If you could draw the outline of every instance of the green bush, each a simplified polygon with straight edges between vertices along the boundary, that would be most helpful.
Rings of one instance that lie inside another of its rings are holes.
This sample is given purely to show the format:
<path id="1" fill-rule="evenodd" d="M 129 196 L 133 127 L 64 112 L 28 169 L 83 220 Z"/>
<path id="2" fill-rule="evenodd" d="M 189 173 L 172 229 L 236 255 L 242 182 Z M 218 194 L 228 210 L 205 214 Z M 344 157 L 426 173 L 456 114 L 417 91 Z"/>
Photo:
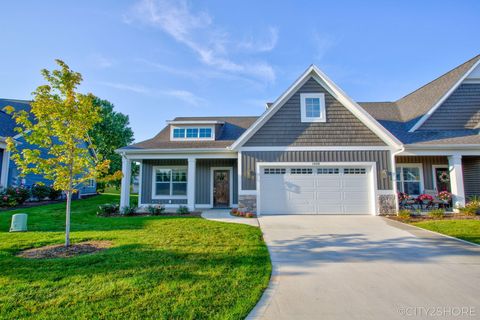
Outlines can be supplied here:
<path id="1" fill-rule="evenodd" d="M 133 206 L 125 206 L 121 208 L 121 214 L 126 215 L 128 216 L 133 215 L 136 213 L 137 207 Z"/>
<path id="2" fill-rule="evenodd" d="M 459 208 L 460 213 L 461 213 L 467 216 L 476 216 L 477 213 L 480 209 L 480 202 L 478 202 L 474 200 L 466 204 L 465 207 Z"/>
<path id="3" fill-rule="evenodd" d="M 61 190 L 57 190 L 52 186 L 48 187 L 50 188 L 48 196 L 48 199 L 53 201 L 56 200 L 61 197 L 62 193 L 62 191 Z"/>
<path id="4" fill-rule="evenodd" d="M 9 187 L 5 189 L 0 192 L 0 207 L 14 207 L 22 204 L 28 200 L 31 196 L 30 190 L 23 186 L 17 187 Z"/>
<path id="5" fill-rule="evenodd" d="M 48 186 L 41 184 L 36 184 L 32 186 L 32 196 L 38 200 L 39 201 L 43 200 L 49 196 L 50 194 L 51 188 Z"/>
<path id="6" fill-rule="evenodd" d="M 180 206 L 177 210 L 177 212 L 176 210 L 177 214 L 188 214 L 190 213 L 189 209 L 185 206 Z"/>
<path id="7" fill-rule="evenodd" d="M 437 219 L 441 219 L 443 218 L 445 214 L 445 210 L 443 209 L 436 209 L 429 211 L 428 214 L 429 217 Z"/>
<path id="8" fill-rule="evenodd" d="M 151 205 L 147 207 L 147 211 L 152 215 L 160 215 L 165 211 L 165 207 L 161 205 Z"/>
<path id="9" fill-rule="evenodd" d="M 398 218 L 405 221 L 409 219 L 410 219 L 411 215 L 411 211 L 406 209 L 401 209 L 403 210 L 399 210 L 397 214 Z"/>
<path id="10" fill-rule="evenodd" d="M 119 212 L 119 205 L 117 204 L 103 204 L 98 206 L 97 216 L 109 216 L 120 213 Z"/>

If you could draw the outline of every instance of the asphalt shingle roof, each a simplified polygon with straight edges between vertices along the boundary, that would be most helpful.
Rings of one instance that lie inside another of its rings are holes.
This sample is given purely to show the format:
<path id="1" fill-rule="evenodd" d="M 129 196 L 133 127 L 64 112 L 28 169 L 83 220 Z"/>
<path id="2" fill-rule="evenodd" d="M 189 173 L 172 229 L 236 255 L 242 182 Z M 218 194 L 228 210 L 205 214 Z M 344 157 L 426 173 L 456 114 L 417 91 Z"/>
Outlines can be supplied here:
<path id="1" fill-rule="evenodd" d="M 30 110 L 30 101 L 22 100 L 4 99 L 0 99 L 0 136 L 4 137 L 15 136 L 17 133 L 13 130 L 16 126 L 15 122 L 10 115 L 6 114 L 3 110 L 6 106 L 12 106 L 17 111 L 23 110 L 28 111 Z"/>

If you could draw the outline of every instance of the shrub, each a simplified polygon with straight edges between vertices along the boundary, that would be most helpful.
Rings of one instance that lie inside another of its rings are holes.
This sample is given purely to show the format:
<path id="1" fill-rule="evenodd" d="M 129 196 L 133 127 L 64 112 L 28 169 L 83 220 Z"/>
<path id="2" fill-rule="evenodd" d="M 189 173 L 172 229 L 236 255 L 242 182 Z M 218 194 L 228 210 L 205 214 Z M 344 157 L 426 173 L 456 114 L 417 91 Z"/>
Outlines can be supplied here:
<path id="1" fill-rule="evenodd" d="M 2 192 L 0 195 L 0 207 L 13 207 L 18 205 L 18 203 L 16 200 L 16 198 L 11 196 L 5 192 Z"/>
<path id="2" fill-rule="evenodd" d="M 189 209 L 185 206 L 180 206 L 177 210 L 177 212 L 176 210 L 177 214 L 188 214 L 190 213 Z"/>
<path id="3" fill-rule="evenodd" d="M 152 215 L 160 215 L 165 211 L 165 207 L 161 205 L 151 205 L 147 207 L 147 211 Z"/>
<path id="4" fill-rule="evenodd" d="M 61 190 L 57 190 L 52 186 L 48 187 L 50 188 L 48 196 L 48 199 L 53 201 L 56 200 L 61 197 L 62 193 L 62 191 Z"/>
<path id="5" fill-rule="evenodd" d="M 121 208 L 121 214 L 126 215 L 128 216 L 133 215 L 136 213 L 137 207 L 133 206 L 125 206 Z"/>
<path id="6" fill-rule="evenodd" d="M 49 196 L 50 194 L 51 188 L 48 186 L 41 184 L 36 184 L 32 186 L 32 196 L 38 200 L 39 201 L 43 200 Z"/>
<path id="7" fill-rule="evenodd" d="M 461 213 L 467 216 L 475 216 L 480 208 L 480 202 L 478 202 L 474 200 L 475 201 L 471 201 L 464 206 L 466 207 L 460 208 L 459 209 L 460 213 Z"/>
<path id="8" fill-rule="evenodd" d="M 443 218 L 445 214 L 445 210 L 443 209 L 435 209 L 428 212 L 428 216 L 432 218 L 439 219 Z"/>
<path id="9" fill-rule="evenodd" d="M 245 216 L 247 218 L 255 218 L 256 216 L 257 215 L 251 212 L 247 212 Z"/>
<path id="10" fill-rule="evenodd" d="M 411 212 L 410 210 L 402 209 L 403 210 L 399 210 L 397 214 L 398 218 L 405 221 L 409 219 L 411 216 Z"/>
<path id="11" fill-rule="evenodd" d="M 119 212 L 119 205 L 115 204 L 102 204 L 104 205 L 99 205 L 97 213 L 97 216 L 109 216 L 120 213 Z"/>
<path id="12" fill-rule="evenodd" d="M 29 189 L 23 186 L 17 187 L 9 187 L 5 189 L 0 192 L 0 207 L 14 207 L 22 204 L 29 199 L 31 194 Z"/>

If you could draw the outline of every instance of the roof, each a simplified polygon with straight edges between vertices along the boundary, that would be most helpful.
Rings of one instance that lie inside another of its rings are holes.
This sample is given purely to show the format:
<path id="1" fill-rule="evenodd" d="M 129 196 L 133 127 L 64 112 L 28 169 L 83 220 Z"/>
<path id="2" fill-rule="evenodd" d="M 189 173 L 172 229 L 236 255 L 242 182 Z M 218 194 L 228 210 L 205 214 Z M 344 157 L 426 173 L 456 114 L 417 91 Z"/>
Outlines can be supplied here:
<path id="1" fill-rule="evenodd" d="M 171 141 L 169 129 L 171 125 L 168 125 L 153 138 L 122 148 L 120 149 L 127 150 L 136 149 L 140 150 L 145 149 L 177 149 L 218 148 L 226 148 L 241 136 L 241 134 L 255 122 L 258 117 L 254 116 L 249 116 L 245 117 L 239 116 L 238 117 L 231 116 L 227 117 L 177 117 L 172 121 L 216 121 L 225 122 L 221 130 L 214 141 Z"/>
<path id="2" fill-rule="evenodd" d="M 15 136 L 18 133 L 13 129 L 17 126 L 14 120 L 10 115 L 2 110 L 7 106 L 12 106 L 17 111 L 22 110 L 29 111 L 31 107 L 30 106 L 30 101 L 24 100 L 4 99 L 0 99 L 0 136 L 5 137 Z"/>

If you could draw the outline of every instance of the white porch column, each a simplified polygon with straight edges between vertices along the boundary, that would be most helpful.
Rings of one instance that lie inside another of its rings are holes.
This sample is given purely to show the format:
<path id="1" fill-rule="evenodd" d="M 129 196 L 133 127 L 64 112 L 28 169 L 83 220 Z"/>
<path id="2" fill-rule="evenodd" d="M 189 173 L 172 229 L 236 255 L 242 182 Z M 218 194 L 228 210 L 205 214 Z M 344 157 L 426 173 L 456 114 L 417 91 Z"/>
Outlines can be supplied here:
<path id="1" fill-rule="evenodd" d="M 4 149 L 0 174 L 0 186 L 5 188 L 7 187 L 8 179 L 9 168 L 10 158 L 10 152 L 5 149 Z"/>
<path id="2" fill-rule="evenodd" d="M 464 185 L 462 165 L 462 155 L 453 155 L 448 157 L 449 164 L 450 180 L 451 184 L 452 198 L 453 207 L 456 208 L 460 206 L 465 206 L 465 198 Z"/>
<path id="3" fill-rule="evenodd" d="M 196 163 L 196 159 L 194 158 L 188 158 L 188 164 L 187 175 L 188 173 L 187 182 L 187 205 L 189 210 L 192 211 L 195 209 L 195 189 Z"/>
<path id="4" fill-rule="evenodd" d="M 120 206 L 121 208 L 127 206 L 129 206 L 130 202 L 130 193 L 131 171 L 131 160 L 126 158 L 124 154 L 122 157 L 122 172 L 123 176 L 121 182 L 121 187 Z"/>

